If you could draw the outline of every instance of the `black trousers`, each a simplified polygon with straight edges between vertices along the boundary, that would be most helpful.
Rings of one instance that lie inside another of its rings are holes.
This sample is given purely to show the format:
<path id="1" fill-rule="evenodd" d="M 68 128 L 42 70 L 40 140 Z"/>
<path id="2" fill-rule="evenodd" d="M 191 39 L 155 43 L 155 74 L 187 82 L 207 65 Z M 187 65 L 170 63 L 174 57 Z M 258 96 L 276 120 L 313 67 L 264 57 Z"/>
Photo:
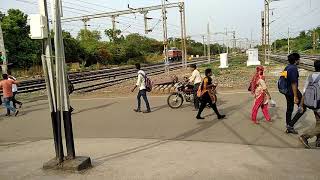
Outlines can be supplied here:
<path id="1" fill-rule="evenodd" d="M 207 91 L 200 99 L 200 103 L 201 103 L 197 116 L 197 117 L 201 117 L 201 114 L 205 108 L 208 103 L 210 107 L 211 107 L 218 117 L 220 117 L 221 116 L 217 108 L 216 103 L 212 103 L 212 100 L 209 94 L 208 93 Z"/>
<path id="2" fill-rule="evenodd" d="M 200 85 L 200 83 L 196 83 L 198 84 L 194 84 L 194 90 L 193 88 L 194 94 L 194 105 L 195 109 L 199 109 L 200 105 L 200 101 L 198 95 L 197 97 L 197 92 Z"/>
<path id="3" fill-rule="evenodd" d="M 305 112 L 305 111 L 302 112 L 298 110 L 293 118 L 292 119 L 292 115 L 294 108 L 294 96 L 292 95 L 286 95 L 287 105 L 286 118 L 286 122 L 287 126 L 292 127 L 295 125 L 295 124 L 301 117 Z M 302 96 L 301 92 L 298 89 L 298 94 L 299 102 L 298 107 L 301 101 L 302 97 Z"/>

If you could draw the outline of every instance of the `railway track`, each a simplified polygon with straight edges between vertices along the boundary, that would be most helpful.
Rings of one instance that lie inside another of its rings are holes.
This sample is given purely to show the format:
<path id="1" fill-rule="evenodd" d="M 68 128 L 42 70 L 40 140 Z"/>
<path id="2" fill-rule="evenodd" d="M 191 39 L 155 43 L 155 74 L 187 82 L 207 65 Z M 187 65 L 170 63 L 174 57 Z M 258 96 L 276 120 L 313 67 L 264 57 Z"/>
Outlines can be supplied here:
<path id="1" fill-rule="evenodd" d="M 136 76 L 136 69 L 133 67 L 126 67 L 124 68 L 102 69 L 94 71 L 77 72 L 73 73 L 68 73 L 71 81 L 75 86 L 75 91 L 82 92 L 89 92 L 104 88 L 110 86 L 121 83 L 122 81 L 137 77 Z M 38 78 L 40 79 L 21 81 L 17 91 L 20 93 L 26 93 L 38 91 L 46 89 L 45 80 L 42 78 Z M 147 65 L 142 67 L 143 71 L 144 69 L 148 75 L 155 75 L 160 74 L 165 72 L 165 66 L 162 62 L 157 64 Z M 187 63 L 190 64 L 195 63 L 202 64 L 209 62 L 205 57 L 199 57 Z M 175 70 L 183 67 L 180 61 L 169 65 L 169 70 Z"/>
<path id="2" fill-rule="evenodd" d="M 301 63 L 297 66 L 299 67 L 306 70 L 310 71 L 314 71 L 313 62 L 320 59 L 320 56 L 316 55 L 312 56 L 306 55 L 301 55 L 300 62 Z M 273 54 L 269 56 L 271 57 L 270 58 L 275 61 L 286 64 L 288 63 L 287 59 L 287 55 Z"/>

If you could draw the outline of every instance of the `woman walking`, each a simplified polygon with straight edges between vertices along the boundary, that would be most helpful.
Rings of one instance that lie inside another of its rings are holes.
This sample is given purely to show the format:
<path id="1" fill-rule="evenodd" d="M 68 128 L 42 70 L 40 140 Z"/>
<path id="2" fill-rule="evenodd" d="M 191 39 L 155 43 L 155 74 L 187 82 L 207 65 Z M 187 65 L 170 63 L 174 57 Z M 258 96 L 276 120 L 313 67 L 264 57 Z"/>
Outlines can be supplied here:
<path id="1" fill-rule="evenodd" d="M 218 110 L 216 104 L 216 100 L 214 92 L 215 85 L 212 82 L 212 77 L 211 79 L 212 74 L 212 70 L 210 69 L 206 69 L 205 72 L 205 76 L 206 76 L 203 80 L 201 86 L 200 86 L 197 94 L 200 98 L 200 102 L 201 104 L 199 108 L 198 113 L 196 117 L 198 119 L 204 119 L 201 115 L 202 112 L 208 103 L 211 108 L 212 108 L 218 117 L 218 119 L 222 119 L 225 118 L 225 115 L 221 115 Z"/>
<path id="2" fill-rule="evenodd" d="M 268 122 L 271 122 L 271 118 L 268 111 L 268 101 L 271 100 L 271 97 L 269 93 L 265 82 L 264 72 L 264 68 L 263 66 L 259 66 L 256 68 L 256 72 L 251 81 L 250 86 L 251 92 L 254 96 L 255 97 L 254 106 L 253 104 L 251 119 L 254 124 L 258 124 L 257 118 L 257 114 L 260 106 L 264 115 L 264 116 Z"/>

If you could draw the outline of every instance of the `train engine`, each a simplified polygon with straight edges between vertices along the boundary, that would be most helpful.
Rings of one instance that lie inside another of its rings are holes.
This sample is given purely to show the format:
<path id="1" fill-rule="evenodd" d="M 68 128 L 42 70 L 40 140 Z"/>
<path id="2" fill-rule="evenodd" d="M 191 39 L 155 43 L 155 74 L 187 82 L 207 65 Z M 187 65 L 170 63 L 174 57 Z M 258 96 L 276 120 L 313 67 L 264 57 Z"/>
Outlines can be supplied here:
<path id="1" fill-rule="evenodd" d="M 182 51 L 176 48 L 170 48 L 172 49 L 168 50 L 168 60 L 171 62 L 177 61 L 181 61 L 182 59 Z"/>

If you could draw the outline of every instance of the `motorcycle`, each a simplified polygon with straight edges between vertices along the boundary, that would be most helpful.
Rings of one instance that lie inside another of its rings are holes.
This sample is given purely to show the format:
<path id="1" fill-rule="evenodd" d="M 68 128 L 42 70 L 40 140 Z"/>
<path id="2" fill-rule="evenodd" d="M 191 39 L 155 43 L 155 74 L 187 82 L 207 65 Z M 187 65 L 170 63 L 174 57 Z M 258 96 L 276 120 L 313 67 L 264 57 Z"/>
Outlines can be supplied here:
<path id="1" fill-rule="evenodd" d="M 176 92 L 172 93 L 168 96 L 167 101 L 168 105 L 173 109 L 176 109 L 181 107 L 184 101 L 193 103 L 192 102 L 194 101 L 194 86 L 189 84 L 186 80 L 186 82 L 178 82 L 174 85 L 176 89 Z"/>
<path id="2" fill-rule="evenodd" d="M 167 103 L 171 109 L 177 109 L 179 108 L 183 105 L 184 101 L 192 103 L 194 102 L 194 86 L 189 84 L 187 79 L 186 77 L 184 82 L 178 82 L 174 85 L 176 89 L 176 92 L 170 94 L 167 99 Z M 215 92 L 215 101 L 217 101 L 216 90 L 216 86 L 213 88 Z M 210 108 L 209 106 L 206 107 Z"/>

